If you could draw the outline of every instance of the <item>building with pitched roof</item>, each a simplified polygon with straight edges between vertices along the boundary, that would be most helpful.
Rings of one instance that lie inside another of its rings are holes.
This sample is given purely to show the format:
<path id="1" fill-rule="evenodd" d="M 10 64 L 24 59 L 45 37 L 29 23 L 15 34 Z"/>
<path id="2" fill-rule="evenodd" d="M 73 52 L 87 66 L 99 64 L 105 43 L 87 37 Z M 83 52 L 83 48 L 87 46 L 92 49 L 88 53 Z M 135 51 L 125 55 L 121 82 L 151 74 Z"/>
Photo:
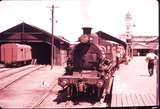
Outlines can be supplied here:
<path id="1" fill-rule="evenodd" d="M 133 55 L 136 56 L 139 54 L 139 55 L 143 56 L 147 55 L 145 54 L 147 53 L 151 50 L 154 50 L 157 54 L 158 51 L 159 43 L 158 39 L 159 41 L 159 37 L 155 36 L 133 36 L 132 39 L 132 43 Z"/>
<path id="2" fill-rule="evenodd" d="M 7 30 L 0 33 L 0 45 L 6 43 L 18 43 L 30 45 L 32 48 L 32 55 L 34 59 L 37 59 L 37 63 L 40 64 L 51 64 L 51 45 L 52 34 L 37 27 L 26 23 L 24 22 L 21 23 L 15 26 L 8 29 Z M 54 54 L 53 58 L 54 62 L 54 65 L 62 65 L 66 63 L 68 52 L 68 48 L 70 44 L 70 42 L 64 38 L 60 37 L 54 35 Z"/>

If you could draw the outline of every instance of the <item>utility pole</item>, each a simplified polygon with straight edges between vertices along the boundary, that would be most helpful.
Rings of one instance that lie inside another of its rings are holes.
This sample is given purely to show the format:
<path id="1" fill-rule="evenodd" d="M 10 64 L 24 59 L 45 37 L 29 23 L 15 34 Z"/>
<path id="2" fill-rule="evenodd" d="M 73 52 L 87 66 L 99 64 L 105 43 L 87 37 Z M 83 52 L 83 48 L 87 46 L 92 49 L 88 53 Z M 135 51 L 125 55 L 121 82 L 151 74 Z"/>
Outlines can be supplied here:
<path id="1" fill-rule="evenodd" d="M 51 71 L 53 68 L 54 63 L 55 65 L 55 61 L 54 61 L 56 57 L 56 47 L 54 43 L 54 9 L 56 8 L 60 8 L 58 7 L 54 7 L 56 6 L 52 5 L 51 10 L 52 15 L 51 18 L 52 16 L 51 21 L 52 19 L 51 23 L 52 21 L 51 25 L 52 24 L 51 28 L 52 32 L 51 35 L 52 33 L 51 38 Z"/>
<path id="2" fill-rule="evenodd" d="M 54 5 L 52 5 L 52 19 L 51 17 L 52 23 L 52 30 L 51 43 L 51 71 L 53 69 L 54 59 L 55 50 L 53 49 L 55 48 L 54 45 Z"/>

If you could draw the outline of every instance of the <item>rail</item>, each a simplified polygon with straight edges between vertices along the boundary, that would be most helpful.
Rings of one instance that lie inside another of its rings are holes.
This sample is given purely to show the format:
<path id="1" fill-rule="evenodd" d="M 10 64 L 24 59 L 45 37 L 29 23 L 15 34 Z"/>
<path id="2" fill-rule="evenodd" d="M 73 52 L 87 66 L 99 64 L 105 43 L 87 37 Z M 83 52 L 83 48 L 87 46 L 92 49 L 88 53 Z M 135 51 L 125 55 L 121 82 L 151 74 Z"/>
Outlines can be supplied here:
<path id="1" fill-rule="evenodd" d="M 27 72 L 22 73 L 21 71 L 20 75 L 17 76 L 16 74 L 18 73 L 14 74 L 12 74 L 13 76 L 16 75 L 16 80 L 14 77 L 12 81 L 12 78 L 11 81 L 9 77 L 11 76 L 6 76 L 1 79 L 2 83 L 4 83 L 2 82 L 6 80 L 8 83 L 9 80 L 9 83 L 5 84 L 1 84 L 4 85 L 0 87 L 0 90 L 2 90 L 8 87 L 12 84 L 19 80 L 32 73 L 42 68 L 44 68 L 44 66 L 38 66 L 35 68 L 34 66 L 32 70 L 29 69 L 28 72 Z M 8 80 L 5 79 L 7 78 Z M 19 70 L 18 72 L 20 72 Z"/>

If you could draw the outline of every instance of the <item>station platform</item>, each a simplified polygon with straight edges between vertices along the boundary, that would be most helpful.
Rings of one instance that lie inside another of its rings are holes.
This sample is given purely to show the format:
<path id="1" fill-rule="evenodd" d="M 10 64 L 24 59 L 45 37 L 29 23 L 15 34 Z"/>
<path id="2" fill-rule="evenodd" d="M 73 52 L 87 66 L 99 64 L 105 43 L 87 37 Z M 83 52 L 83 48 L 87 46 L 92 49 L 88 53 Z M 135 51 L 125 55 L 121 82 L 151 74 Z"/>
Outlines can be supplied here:
<path id="1" fill-rule="evenodd" d="M 154 74 L 151 76 L 150 77 L 147 68 L 147 62 L 145 61 L 145 57 L 133 57 L 133 59 L 127 64 L 129 65 L 122 64 L 120 65 L 120 69 L 115 72 L 114 79 L 113 87 L 112 92 L 112 96 L 111 107 L 127 107 L 152 106 L 156 106 L 156 67 L 154 70 Z"/>

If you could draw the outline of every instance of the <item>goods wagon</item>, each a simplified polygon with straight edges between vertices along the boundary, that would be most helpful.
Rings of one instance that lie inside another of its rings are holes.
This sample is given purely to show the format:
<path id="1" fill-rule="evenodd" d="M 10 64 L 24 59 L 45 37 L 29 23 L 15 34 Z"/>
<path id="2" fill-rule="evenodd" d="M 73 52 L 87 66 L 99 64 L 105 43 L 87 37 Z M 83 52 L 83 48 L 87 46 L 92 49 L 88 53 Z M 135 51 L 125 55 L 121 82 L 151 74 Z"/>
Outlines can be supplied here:
<path id="1" fill-rule="evenodd" d="M 13 43 L 6 43 L 8 44 L 2 44 L 1 47 L 0 53 L 1 53 L 0 57 L 1 56 L 0 60 L 1 58 L 1 63 L 5 64 L 7 66 L 14 66 L 27 64 L 31 62 L 32 58 L 32 50 L 31 46 L 23 44 Z"/>

